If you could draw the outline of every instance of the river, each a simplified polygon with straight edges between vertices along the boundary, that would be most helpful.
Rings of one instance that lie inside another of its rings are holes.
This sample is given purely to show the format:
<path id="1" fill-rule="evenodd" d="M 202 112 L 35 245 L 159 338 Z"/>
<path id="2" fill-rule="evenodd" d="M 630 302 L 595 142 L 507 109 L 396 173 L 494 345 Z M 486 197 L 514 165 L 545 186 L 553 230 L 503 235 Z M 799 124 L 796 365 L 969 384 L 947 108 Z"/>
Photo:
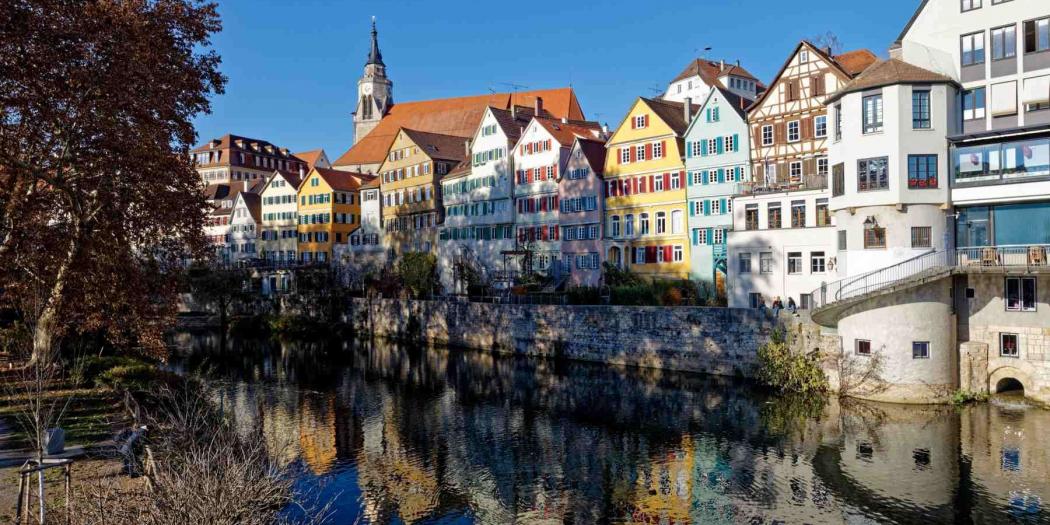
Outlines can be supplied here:
<path id="1" fill-rule="evenodd" d="M 334 523 L 659 523 L 663 524 L 926 523 L 1050 523 L 1050 412 L 1003 400 L 963 408 L 894 405 L 830 399 L 823 406 L 772 397 L 743 382 L 714 377 L 387 343 L 286 343 L 234 340 L 221 352 L 215 336 L 180 334 L 174 368 L 202 372 L 217 386 L 217 402 L 244 428 L 259 428 L 276 460 L 296 468 L 299 486 L 320 500 L 334 500 Z"/>

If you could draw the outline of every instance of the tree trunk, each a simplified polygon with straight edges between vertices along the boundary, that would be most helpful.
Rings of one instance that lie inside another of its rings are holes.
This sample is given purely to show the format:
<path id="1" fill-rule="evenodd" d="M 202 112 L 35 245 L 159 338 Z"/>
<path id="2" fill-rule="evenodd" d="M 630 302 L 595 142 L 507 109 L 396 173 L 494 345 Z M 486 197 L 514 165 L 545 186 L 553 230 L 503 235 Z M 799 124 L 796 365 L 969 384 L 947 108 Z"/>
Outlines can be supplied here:
<path id="1" fill-rule="evenodd" d="M 64 258 L 57 272 L 44 307 L 38 316 L 34 327 L 31 363 L 39 363 L 48 364 L 56 357 L 54 339 L 58 323 L 58 315 L 63 303 L 65 290 L 69 277 L 69 273 L 81 248 L 82 235 L 82 227 L 76 226 Z"/>

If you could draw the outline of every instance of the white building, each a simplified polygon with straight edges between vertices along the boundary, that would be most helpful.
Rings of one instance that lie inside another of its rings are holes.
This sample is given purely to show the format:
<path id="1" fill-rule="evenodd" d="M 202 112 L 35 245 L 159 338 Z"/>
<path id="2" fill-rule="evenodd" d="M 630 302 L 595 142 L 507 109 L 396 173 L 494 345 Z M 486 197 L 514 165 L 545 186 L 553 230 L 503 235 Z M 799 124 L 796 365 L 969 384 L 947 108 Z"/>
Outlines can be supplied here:
<path id="1" fill-rule="evenodd" d="M 298 216 L 297 189 L 302 179 L 300 175 L 276 170 L 267 181 L 261 192 L 261 222 L 259 234 L 259 257 L 276 263 L 297 261 L 297 232 Z"/>
<path id="2" fill-rule="evenodd" d="M 812 303 L 811 291 L 834 278 L 835 229 L 830 214 L 827 193 L 824 189 L 805 189 L 797 191 L 744 195 L 733 200 L 733 227 L 728 245 L 728 279 L 727 293 L 729 306 L 739 308 L 756 307 L 763 304 L 770 308 L 773 300 L 779 296 L 786 307 L 790 298 L 794 299 L 799 308 L 809 308 Z"/>
<path id="3" fill-rule="evenodd" d="M 377 177 L 362 185 L 360 189 L 361 222 L 359 228 L 350 233 L 350 240 L 348 244 L 336 246 L 336 259 L 359 270 L 367 270 L 378 269 L 386 263 L 387 257 L 387 251 L 382 244 L 383 229 L 382 218 L 382 201 L 380 193 L 381 178 Z"/>
<path id="4" fill-rule="evenodd" d="M 949 196 L 947 136 L 957 133 L 956 83 L 948 77 L 891 58 L 874 65 L 828 98 L 831 122 L 829 157 L 832 166 L 831 207 L 837 229 L 837 275 L 843 277 L 864 274 L 934 250 L 943 250 L 950 245 L 946 220 Z"/>
<path id="5" fill-rule="evenodd" d="M 257 233 L 260 223 L 260 196 L 255 193 L 241 191 L 238 195 L 231 214 L 228 243 L 230 258 L 230 262 L 241 262 L 259 258 Z"/>
<path id="6" fill-rule="evenodd" d="M 463 285 L 459 276 L 470 272 L 458 271 L 464 267 L 490 281 L 504 270 L 504 252 L 513 251 L 516 247 L 514 236 L 513 180 L 514 162 L 510 152 L 534 114 L 533 108 L 514 106 L 510 111 L 488 107 L 470 143 L 471 158 L 442 179 L 441 190 L 446 217 L 439 233 L 438 253 L 441 282 L 447 290 L 462 291 Z"/>
<path id="7" fill-rule="evenodd" d="M 735 63 L 728 63 L 723 60 L 715 61 L 703 59 L 697 59 L 691 61 L 669 84 L 665 94 L 661 97 L 666 101 L 683 102 L 690 98 L 694 103 L 706 100 L 712 88 L 719 87 L 749 100 L 754 100 L 765 90 L 765 86 L 755 77 L 740 65 L 739 60 Z"/>

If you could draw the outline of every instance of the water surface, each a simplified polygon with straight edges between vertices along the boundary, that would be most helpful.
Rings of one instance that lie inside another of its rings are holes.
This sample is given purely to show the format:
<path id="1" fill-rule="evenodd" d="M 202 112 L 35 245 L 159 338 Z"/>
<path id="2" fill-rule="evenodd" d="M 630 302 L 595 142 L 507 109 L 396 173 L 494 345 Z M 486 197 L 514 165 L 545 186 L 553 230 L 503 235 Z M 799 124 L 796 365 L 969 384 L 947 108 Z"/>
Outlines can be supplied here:
<path id="1" fill-rule="evenodd" d="M 712 377 L 568 362 L 496 356 L 478 352 L 416 347 L 381 342 L 322 344 L 233 341 L 221 352 L 216 337 L 182 334 L 177 338 L 183 350 L 174 365 L 183 370 L 204 370 L 220 386 L 218 402 L 246 428 L 256 424 L 278 460 L 301 468 L 301 485 L 324 498 L 335 498 L 335 523 L 657 523 L 666 524 L 881 523 L 1050 523 L 1050 412 L 1010 403 L 980 405 L 963 409 L 829 401 L 823 407 L 771 397 L 743 383 Z"/>

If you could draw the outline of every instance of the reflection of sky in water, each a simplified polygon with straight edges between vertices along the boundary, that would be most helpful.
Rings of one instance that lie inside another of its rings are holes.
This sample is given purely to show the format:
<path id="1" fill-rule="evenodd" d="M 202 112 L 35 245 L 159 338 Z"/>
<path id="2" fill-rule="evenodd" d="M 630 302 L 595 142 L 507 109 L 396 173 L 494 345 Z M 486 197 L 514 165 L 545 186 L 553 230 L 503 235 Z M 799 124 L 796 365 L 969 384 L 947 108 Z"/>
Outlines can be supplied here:
<path id="1" fill-rule="evenodd" d="M 205 363 L 222 385 L 217 401 L 246 428 L 260 428 L 274 458 L 300 472 L 298 485 L 318 501 L 332 501 L 335 523 L 751 523 L 1050 522 L 1044 500 L 1050 492 L 1047 470 L 1050 454 L 1038 441 L 1050 434 L 1050 412 L 982 406 L 963 409 L 830 402 L 822 409 L 774 398 L 724 379 L 579 364 L 496 357 L 480 353 L 399 348 L 391 346 L 334 350 L 243 345 L 226 355 L 200 350 L 176 365 L 194 369 Z"/>

